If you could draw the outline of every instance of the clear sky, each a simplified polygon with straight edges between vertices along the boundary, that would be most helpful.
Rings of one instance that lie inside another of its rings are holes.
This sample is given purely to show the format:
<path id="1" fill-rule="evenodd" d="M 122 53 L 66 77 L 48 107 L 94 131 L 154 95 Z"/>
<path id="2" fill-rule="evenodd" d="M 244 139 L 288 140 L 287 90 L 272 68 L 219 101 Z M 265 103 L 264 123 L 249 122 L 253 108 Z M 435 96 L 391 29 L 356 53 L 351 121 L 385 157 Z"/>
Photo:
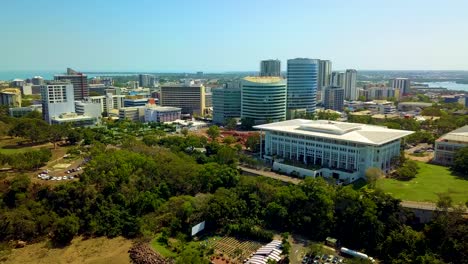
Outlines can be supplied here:
<path id="1" fill-rule="evenodd" d="M 468 1 L 463 0 L 262 0 L 47 0 L 2 0 L 0 20 L 0 71 L 19 70 L 64 70 L 67 66 L 84 71 L 200 71 L 213 72 L 258 70 L 260 59 L 280 58 L 284 70 L 288 58 L 305 57 L 332 60 L 334 69 L 354 68 L 358 69 L 419 70 L 468 70 Z"/>

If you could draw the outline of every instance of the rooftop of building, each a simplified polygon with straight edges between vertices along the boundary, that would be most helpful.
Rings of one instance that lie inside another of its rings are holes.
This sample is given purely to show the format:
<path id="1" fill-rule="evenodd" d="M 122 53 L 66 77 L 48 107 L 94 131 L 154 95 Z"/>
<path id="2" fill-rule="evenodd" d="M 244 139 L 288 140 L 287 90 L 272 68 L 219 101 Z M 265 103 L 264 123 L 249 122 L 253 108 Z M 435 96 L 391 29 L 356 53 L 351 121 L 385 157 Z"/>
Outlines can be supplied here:
<path id="1" fill-rule="evenodd" d="M 66 85 L 70 84 L 71 86 L 71 82 L 64 80 L 49 80 L 48 82 L 47 80 L 45 84 L 48 85 Z"/>
<path id="2" fill-rule="evenodd" d="M 395 119 L 400 118 L 400 115 L 398 114 L 375 114 L 371 116 L 374 119 Z"/>
<path id="3" fill-rule="evenodd" d="M 283 78 L 274 76 L 247 76 L 249 77 L 245 77 L 243 80 L 255 83 L 277 83 L 282 81 L 286 81 Z"/>
<path id="4" fill-rule="evenodd" d="M 51 118 L 52 120 L 61 121 L 71 121 L 88 120 L 95 119 L 95 118 L 90 116 L 84 115 L 80 115 L 70 112 L 72 113 L 63 113 L 58 116 L 55 116 Z"/>
<path id="5" fill-rule="evenodd" d="M 468 125 L 462 127 L 452 131 L 442 136 L 438 139 L 436 140 L 439 142 L 444 141 L 448 142 L 446 141 L 457 143 L 467 144 L 468 142 Z"/>
<path id="6" fill-rule="evenodd" d="M 21 94 L 21 90 L 16 88 L 4 88 L 6 89 L 2 89 L 0 92 L 0 93 L 13 94 Z"/>
<path id="7" fill-rule="evenodd" d="M 317 109 L 317 112 L 322 112 L 329 113 L 332 114 L 330 113 L 339 114 L 341 115 L 342 114 L 341 112 L 330 109 L 326 109 L 321 108 Z"/>
<path id="8" fill-rule="evenodd" d="M 161 88 L 178 88 L 182 87 L 193 88 L 197 88 L 204 87 L 203 84 L 195 83 L 196 84 L 189 83 L 191 84 L 181 83 L 171 83 L 163 85 L 162 84 Z"/>
<path id="9" fill-rule="evenodd" d="M 340 122 L 336 121 L 318 120 L 295 119 L 293 120 L 284 121 L 256 126 L 253 128 L 269 131 L 283 132 L 300 135 L 312 136 L 358 143 L 377 146 L 393 141 L 414 133 L 413 131 L 390 129 L 386 127 L 354 123 Z"/>
<path id="10" fill-rule="evenodd" d="M 423 106 L 427 107 L 432 106 L 432 103 L 418 102 L 401 102 L 400 101 L 399 106 L 403 105 L 410 106 Z"/>
<path id="11" fill-rule="evenodd" d="M 362 116 L 372 115 L 372 111 L 368 110 L 362 110 L 364 111 L 350 112 L 349 115 Z"/>
<path id="12" fill-rule="evenodd" d="M 128 96 L 123 100 L 129 102 L 133 101 L 140 102 L 147 101 L 150 99 L 148 98 L 131 98 L 131 96 Z"/>
<path id="13" fill-rule="evenodd" d="M 156 110 L 162 112 L 179 111 L 181 111 L 181 108 L 177 107 L 166 106 L 162 106 L 151 104 L 147 104 L 146 107 L 147 109 L 151 109 Z"/>

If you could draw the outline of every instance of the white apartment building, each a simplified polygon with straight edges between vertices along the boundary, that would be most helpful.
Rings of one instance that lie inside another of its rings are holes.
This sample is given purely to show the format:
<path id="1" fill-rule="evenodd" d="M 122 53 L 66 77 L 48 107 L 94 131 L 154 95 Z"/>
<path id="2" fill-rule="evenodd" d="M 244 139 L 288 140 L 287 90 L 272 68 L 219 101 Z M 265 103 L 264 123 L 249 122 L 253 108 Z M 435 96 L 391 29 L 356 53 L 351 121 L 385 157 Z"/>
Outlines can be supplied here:
<path id="1" fill-rule="evenodd" d="M 415 132 L 410 131 L 391 129 L 380 126 L 322 120 L 315 120 L 295 119 L 286 121 L 255 126 L 255 128 L 265 133 L 264 152 L 262 157 L 272 162 L 274 168 L 287 172 L 295 171 L 304 176 L 320 176 L 332 178 L 348 183 L 364 177 L 367 169 L 373 167 L 379 168 L 386 173 L 390 171 L 392 158 L 400 155 L 400 139 Z"/>
<path id="2" fill-rule="evenodd" d="M 52 118 L 64 113 L 75 112 L 74 95 L 74 89 L 72 84 L 68 82 L 54 81 L 56 82 L 51 82 L 45 85 L 41 86 L 42 110 L 44 120 L 50 124 L 52 122 Z"/>
<path id="3" fill-rule="evenodd" d="M 100 104 L 101 109 L 101 113 L 105 112 L 109 113 L 111 110 L 115 109 L 119 109 L 123 107 L 124 107 L 124 103 L 125 95 L 116 95 L 109 93 L 108 93 L 104 96 L 92 96 L 85 98 L 85 102 L 93 103 L 97 103 Z"/>

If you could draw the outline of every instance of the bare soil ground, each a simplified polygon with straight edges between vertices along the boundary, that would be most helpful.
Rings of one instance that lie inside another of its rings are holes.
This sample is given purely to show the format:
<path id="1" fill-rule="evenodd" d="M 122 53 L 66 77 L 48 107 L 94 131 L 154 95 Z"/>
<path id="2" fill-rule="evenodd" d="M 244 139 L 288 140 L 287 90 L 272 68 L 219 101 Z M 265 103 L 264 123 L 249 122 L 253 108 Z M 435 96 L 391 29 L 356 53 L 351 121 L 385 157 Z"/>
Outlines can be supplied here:
<path id="1" fill-rule="evenodd" d="M 12 250 L 4 263 L 28 263 L 47 264 L 51 263 L 62 264 L 68 263 L 73 264 L 83 263 L 90 264 L 103 264 L 107 263 L 118 264 L 126 264 L 130 263 L 128 251 L 132 245 L 132 241 L 121 237 L 114 238 L 110 239 L 105 237 L 86 239 L 77 236 L 68 247 L 60 248 L 51 248 L 48 242 L 44 242 L 28 245 L 26 247 Z"/>

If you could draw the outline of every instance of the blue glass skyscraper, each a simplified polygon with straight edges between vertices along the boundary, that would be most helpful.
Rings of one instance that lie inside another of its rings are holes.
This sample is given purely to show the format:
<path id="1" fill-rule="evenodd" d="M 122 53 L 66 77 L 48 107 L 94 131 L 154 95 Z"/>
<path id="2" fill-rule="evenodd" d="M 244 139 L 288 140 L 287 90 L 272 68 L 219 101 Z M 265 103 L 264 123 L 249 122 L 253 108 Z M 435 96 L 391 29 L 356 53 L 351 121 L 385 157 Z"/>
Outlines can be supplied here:
<path id="1" fill-rule="evenodd" d="M 295 115 L 294 112 L 299 112 L 314 113 L 316 109 L 316 97 L 318 82 L 319 60 L 317 59 L 297 58 L 288 60 L 287 65 L 287 105 L 288 117 L 292 119 Z"/>

